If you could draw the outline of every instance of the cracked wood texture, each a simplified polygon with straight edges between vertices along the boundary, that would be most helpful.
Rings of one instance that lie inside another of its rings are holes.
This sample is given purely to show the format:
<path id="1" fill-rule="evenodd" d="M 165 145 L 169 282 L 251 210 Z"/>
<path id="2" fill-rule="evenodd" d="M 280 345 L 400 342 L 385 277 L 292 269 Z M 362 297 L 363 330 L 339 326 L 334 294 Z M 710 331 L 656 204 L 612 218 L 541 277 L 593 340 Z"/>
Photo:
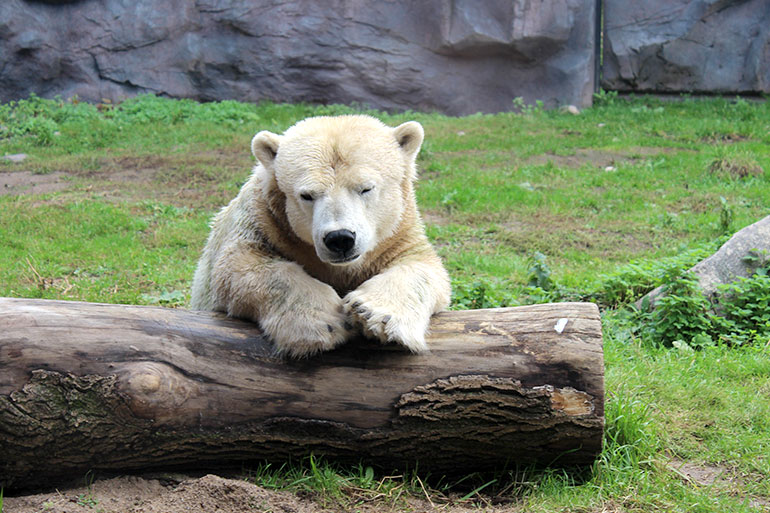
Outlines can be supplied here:
<path id="1" fill-rule="evenodd" d="M 11 488 L 42 486 L 92 471 L 119 472 L 169 468 L 238 468 L 260 460 L 282 461 L 314 454 L 345 462 L 365 462 L 388 470 L 415 466 L 434 473 L 453 474 L 497 469 L 516 464 L 572 466 L 591 464 L 601 450 L 604 419 L 604 373 L 600 317 L 596 306 L 589 303 L 560 303 L 496 309 L 444 312 L 434 317 L 428 341 L 431 352 L 417 355 L 362 339 L 304 361 L 278 359 L 256 325 L 212 313 L 150 307 L 42 300 L 0 298 L 0 486 Z"/>

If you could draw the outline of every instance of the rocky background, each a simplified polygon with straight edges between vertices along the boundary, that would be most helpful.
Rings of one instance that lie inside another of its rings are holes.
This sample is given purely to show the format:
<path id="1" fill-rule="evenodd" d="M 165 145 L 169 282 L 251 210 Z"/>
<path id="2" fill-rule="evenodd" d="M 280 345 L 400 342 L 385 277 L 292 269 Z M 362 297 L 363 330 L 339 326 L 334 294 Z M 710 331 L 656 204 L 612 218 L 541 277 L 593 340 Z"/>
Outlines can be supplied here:
<path id="1" fill-rule="evenodd" d="M 604 0 L 605 31 L 602 87 L 609 90 L 659 92 L 732 93 L 770 93 L 770 0 L 645 0 L 641 1 L 615 0 Z"/>
<path id="2" fill-rule="evenodd" d="M 511 110 L 516 96 L 530 103 L 538 99 L 550 106 L 565 104 L 588 105 L 594 90 L 594 0 L 422 0 L 418 1 L 370 0 L 133 0 L 1 0 L 0 9 L 0 101 L 5 102 L 35 93 L 46 97 L 58 94 L 90 101 L 114 100 L 144 92 L 202 100 L 263 100 L 326 103 L 359 103 L 379 108 L 433 110 L 456 115 Z"/>
<path id="3" fill-rule="evenodd" d="M 564 105 L 588 106 L 595 91 L 597 22 L 596 0 L 183 0 L 0 0 L 0 103 L 34 94 L 78 98 L 89 101 L 118 100 L 141 93 L 205 100 L 276 101 L 326 103 L 357 103 L 381 109 L 438 111 L 455 115 L 512 110 L 516 96 L 531 104 L 540 99 L 549 107 Z M 664 92 L 770 92 L 770 0 L 604 0 L 605 36 L 602 88 L 614 90 Z"/>

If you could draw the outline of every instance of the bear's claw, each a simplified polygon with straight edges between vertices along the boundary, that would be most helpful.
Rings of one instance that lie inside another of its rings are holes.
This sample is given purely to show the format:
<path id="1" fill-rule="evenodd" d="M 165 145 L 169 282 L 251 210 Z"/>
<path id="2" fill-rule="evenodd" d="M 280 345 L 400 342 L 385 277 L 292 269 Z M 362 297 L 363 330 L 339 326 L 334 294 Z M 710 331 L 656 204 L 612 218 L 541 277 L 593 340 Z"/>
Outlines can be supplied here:
<path id="1" fill-rule="evenodd" d="M 378 340 L 382 343 L 397 343 L 416 353 L 427 351 L 427 346 L 424 338 L 425 324 L 416 312 L 397 314 L 389 309 L 387 305 L 376 305 L 361 299 L 353 301 L 351 296 L 363 294 L 359 291 L 353 291 L 343 299 L 343 306 L 351 321 L 361 329 L 362 334 L 368 338 Z"/>

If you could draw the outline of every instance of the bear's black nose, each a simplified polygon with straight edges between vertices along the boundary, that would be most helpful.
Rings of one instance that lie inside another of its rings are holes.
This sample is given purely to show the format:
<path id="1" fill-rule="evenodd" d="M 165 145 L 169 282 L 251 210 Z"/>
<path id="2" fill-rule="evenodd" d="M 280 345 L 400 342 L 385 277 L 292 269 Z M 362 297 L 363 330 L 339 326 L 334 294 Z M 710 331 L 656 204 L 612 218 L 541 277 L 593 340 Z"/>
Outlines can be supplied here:
<path id="1" fill-rule="evenodd" d="M 340 255 L 344 255 L 352 249 L 355 243 L 355 234 L 349 230 L 345 229 L 337 230 L 330 232 L 324 236 L 323 241 L 327 248 L 331 251 Z"/>

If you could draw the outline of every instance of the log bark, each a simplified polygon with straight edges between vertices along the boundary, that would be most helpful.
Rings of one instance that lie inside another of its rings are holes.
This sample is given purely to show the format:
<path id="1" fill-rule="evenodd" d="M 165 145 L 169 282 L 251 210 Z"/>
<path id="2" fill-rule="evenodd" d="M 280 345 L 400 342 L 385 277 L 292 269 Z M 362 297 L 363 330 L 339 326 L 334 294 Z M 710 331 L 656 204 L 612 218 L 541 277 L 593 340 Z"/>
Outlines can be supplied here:
<path id="1" fill-rule="evenodd" d="M 387 470 L 408 467 L 449 474 L 498 469 L 516 464 L 573 466 L 591 464 L 601 450 L 604 414 L 604 374 L 600 317 L 595 304 L 564 303 L 441 313 L 431 322 L 430 353 L 417 355 L 362 339 L 307 360 L 287 361 L 276 356 L 256 325 L 217 314 L 154 307 L 0 298 L 0 485 L 9 488 L 49 485 L 59 478 L 95 471 L 132 471 L 166 468 L 237 468 L 262 459 L 282 461 L 314 454 L 341 461 L 366 462 Z"/>

